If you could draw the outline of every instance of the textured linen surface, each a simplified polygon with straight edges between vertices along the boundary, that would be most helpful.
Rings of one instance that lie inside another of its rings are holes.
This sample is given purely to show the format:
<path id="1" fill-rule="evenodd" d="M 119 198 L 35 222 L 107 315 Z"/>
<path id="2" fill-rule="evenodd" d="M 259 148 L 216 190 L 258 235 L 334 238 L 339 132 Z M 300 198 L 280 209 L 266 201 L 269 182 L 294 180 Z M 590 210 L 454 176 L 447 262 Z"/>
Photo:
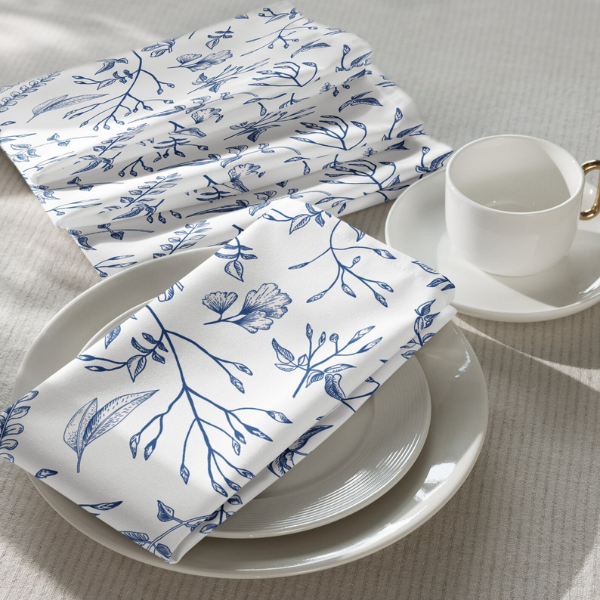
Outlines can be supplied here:
<path id="1" fill-rule="evenodd" d="M 283 199 L 201 265 L 107 334 L 0 415 L 0 455 L 23 468 L 169 564 L 178 562 L 188 550 L 280 477 L 352 415 L 386 379 L 427 342 L 453 315 L 454 286 L 449 280 L 312 205 Z M 226 255 L 235 250 L 240 262 Z"/>
<path id="2" fill-rule="evenodd" d="M 245 227 L 263 204 L 290 195 L 342 215 L 395 198 L 411 181 L 442 166 L 451 150 L 427 135 L 413 101 L 371 63 L 372 50 L 364 39 L 340 29 L 317 24 L 286 2 L 276 2 L 270 7 L 249 11 L 221 23 L 126 52 L 82 66 L 52 73 L 0 89 L 0 146 L 10 156 L 57 227 L 66 228 L 102 278 L 131 265 L 195 247 L 209 246 L 235 237 L 235 226 Z"/>
<path id="3" fill-rule="evenodd" d="M 570 317 L 545 323 L 513 325 L 465 317 L 457 320 L 476 351 L 488 382 L 491 410 L 487 440 L 475 469 L 456 496 L 429 522 L 404 539 L 378 553 L 339 568 L 293 578 L 259 581 L 229 581 L 165 572 L 122 557 L 87 538 L 58 516 L 33 489 L 27 476 L 0 460 L 0 598 L 80 599 L 217 598 L 221 600 L 392 599 L 428 600 L 531 599 L 596 600 L 600 595 L 600 451 L 600 344 L 600 305 Z M 414 97 L 432 134 L 456 147 L 485 134 L 520 133 L 551 139 L 582 161 L 599 156 L 600 98 L 592 61 L 598 54 L 597 26 L 600 8 L 596 1 L 487 0 L 332 2 L 301 0 L 297 6 L 318 21 L 359 33 L 373 45 L 375 63 Z M 205 2 L 181 0 L 174 11 L 155 1 L 60 2 L 55 0 L 22 2 L 0 1 L 0 86 L 109 55 L 118 45 L 123 51 L 218 21 L 249 8 L 247 1 Z M 8 158 L 0 155 L 2 230 L 0 362 L 3 407 L 10 405 L 13 382 L 23 356 L 46 322 L 73 298 L 99 279 L 66 233 L 56 231 Z M 389 203 L 351 215 L 345 220 L 381 240 Z"/>

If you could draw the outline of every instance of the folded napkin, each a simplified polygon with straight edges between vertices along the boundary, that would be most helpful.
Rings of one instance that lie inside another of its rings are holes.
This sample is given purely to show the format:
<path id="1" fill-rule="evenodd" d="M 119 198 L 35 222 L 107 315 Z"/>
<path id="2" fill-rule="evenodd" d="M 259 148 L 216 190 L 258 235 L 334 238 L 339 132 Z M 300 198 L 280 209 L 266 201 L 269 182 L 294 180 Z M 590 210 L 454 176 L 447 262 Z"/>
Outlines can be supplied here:
<path id="1" fill-rule="evenodd" d="M 20 171 L 56 226 L 67 229 L 102 278 L 139 262 L 185 250 L 219 243 L 236 235 L 234 225 L 248 227 L 257 208 L 288 195 L 341 215 L 391 199 L 417 178 L 442 166 L 451 149 L 426 135 L 414 102 L 370 62 L 371 47 L 356 35 L 312 22 L 285 2 L 242 15 L 220 24 L 109 58 L 0 89 L 0 145 Z"/>
<path id="2" fill-rule="evenodd" d="M 141 546 L 173 563 L 219 524 L 291 468 L 346 420 L 389 376 L 452 317 L 453 284 L 443 276 L 309 204 L 284 199 L 185 277 L 0 415 L 0 447 L 3 455 L 91 512 Z"/>

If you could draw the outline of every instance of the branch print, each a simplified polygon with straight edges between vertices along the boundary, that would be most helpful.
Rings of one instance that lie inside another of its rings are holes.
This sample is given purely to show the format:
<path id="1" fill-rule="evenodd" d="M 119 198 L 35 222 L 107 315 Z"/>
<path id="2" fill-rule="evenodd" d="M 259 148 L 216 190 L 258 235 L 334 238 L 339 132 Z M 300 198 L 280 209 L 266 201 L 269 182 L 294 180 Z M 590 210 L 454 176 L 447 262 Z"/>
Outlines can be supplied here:
<path id="1" fill-rule="evenodd" d="M 224 268 L 225 272 L 234 278 L 243 282 L 244 267 L 242 261 L 253 260 L 257 259 L 257 256 L 251 253 L 253 249 L 240 243 L 239 239 L 237 236 L 222 246 L 222 249 L 215 253 L 215 256 L 228 261 Z M 234 224 L 232 227 L 240 233 L 244 230 Z"/>
<path id="2" fill-rule="evenodd" d="M 357 297 L 354 289 L 350 287 L 348 281 L 353 280 L 368 289 L 382 306 L 387 308 L 388 304 L 385 298 L 376 288 L 392 293 L 394 291 L 390 285 L 382 281 L 369 278 L 358 273 L 355 268 L 361 261 L 361 252 L 372 252 L 385 260 L 395 260 L 394 256 L 387 250 L 383 248 L 376 248 L 360 245 L 353 245 L 345 247 L 339 247 L 334 244 L 335 232 L 343 221 L 338 221 L 331 231 L 329 239 L 329 247 L 309 261 L 291 266 L 289 269 L 302 269 L 325 257 L 331 257 L 337 267 L 337 272 L 331 284 L 324 290 L 310 297 L 306 303 L 318 301 L 328 294 L 339 281 L 342 292 L 353 298 Z M 348 265 L 341 254 L 351 250 L 355 255 Z M 355 229 L 357 235 L 356 242 L 360 241 L 365 234 Z"/>
<path id="3" fill-rule="evenodd" d="M 317 359 L 317 354 L 326 345 L 327 337 L 326 332 L 322 332 L 315 344 L 313 340 L 313 328 L 307 323 L 306 330 L 306 336 L 308 340 L 308 351 L 296 359 L 293 353 L 281 345 L 273 338 L 272 345 L 279 362 L 275 363 L 276 367 L 285 372 L 303 371 L 302 377 L 293 395 L 294 398 L 300 391 L 303 385 L 307 388 L 315 382 L 323 381 L 325 392 L 348 408 L 354 411 L 349 401 L 369 396 L 380 386 L 370 377 L 365 381 L 377 385 L 374 389 L 366 394 L 352 397 L 347 397 L 341 386 L 342 372 L 356 367 L 348 362 L 339 362 L 339 359 L 347 360 L 347 358 L 367 352 L 373 348 L 381 341 L 382 337 L 377 338 L 363 345 L 359 348 L 350 348 L 373 330 L 376 326 L 370 326 L 357 331 L 345 345 L 340 346 L 338 333 L 332 333 L 329 337 L 329 341 L 333 348 L 323 357 L 323 351 Z"/>
<path id="4" fill-rule="evenodd" d="M 408 359 L 431 338 L 434 336 L 434 333 L 428 332 L 424 333 L 426 329 L 430 328 L 433 324 L 435 319 L 440 313 L 431 313 L 432 306 L 435 302 L 435 299 L 422 304 L 414 310 L 417 315 L 414 324 L 415 337 L 410 340 L 406 345 L 401 346 L 401 350 L 405 350 L 401 355 L 406 359 Z"/>
<path id="5" fill-rule="evenodd" d="M 331 425 L 317 425 L 312 427 L 306 432 L 293 444 L 268 465 L 268 469 L 278 478 L 282 476 L 291 469 L 295 464 L 296 456 L 307 456 L 308 452 L 303 452 L 302 450 L 310 440 L 314 436 L 334 426 Z"/>
<path id="6" fill-rule="evenodd" d="M 408 187 L 408 184 L 403 184 L 400 179 L 399 175 L 394 176 L 397 169 L 397 164 L 389 162 L 380 162 L 377 164 L 366 159 L 357 159 L 345 162 L 339 162 L 337 153 L 334 160 L 323 167 L 332 169 L 335 173 L 325 173 L 325 177 L 331 178 L 320 182 L 342 185 L 376 186 L 374 193 L 379 194 L 385 202 L 391 200 L 387 193 L 391 192 L 395 192 Z M 384 178 L 380 177 L 383 167 L 387 167 L 391 168 L 391 173 Z"/>
<path id="7" fill-rule="evenodd" d="M 242 501 L 238 494 L 234 494 L 216 511 L 210 514 L 183 520 L 177 517 L 173 508 L 161 501 L 157 500 L 158 508 L 157 519 L 163 523 L 171 523 L 167 529 L 151 540 L 147 533 L 135 531 L 121 531 L 121 533 L 142 547 L 168 562 L 173 552 L 163 541 L 169 535 L 182 528 L 188 528 L 190 533 L 197 531 L 202 534 L 208 534 L 234 513 L 226 510 L 227 503 L 231 507 L 237 505 L 241 505 Z"/>
<path id="8" fill-rule="evenodd" d="M 25 404 L 36 398 L 38 391 L 31 391 L 6 409 L 0 416 L 0 457 L 14 463 L 14 457 L 8 451 L 14 450 L 18 445 L 18 440 L 14 439 L 15 437 L 23 432 L 25 428 L 22 424 L 17 422 L 28 414 L 31 407 Z"/>
<path id="9" fill-rule="evenodd" d="M 319 123 L 305 122 L 300 123 L 308 130 L 295 130 L 298 134 L 312 137 L 298 137 L 292 136 L 293 139 L 307 143 L 345 151 L 351 150 L 361 144 L 367 135 L 367 129 L 365 125 L 358 121 L 351 121 L 352 125 L 361 131 L 359 140 L 350 145 L 347 144 L 347 139 L 351 130 L 348 124 L 343 118 L 333 115 L 325 115 L 319 119 Z M 324 136 L 320 140 L 319 135 Z M 325 165 L 326 168 L 332 165 Z"/>
<path id="10" fill-rule="evenodd" d="M 260 412 L 279 424 L 288 424 L 292 422 L 281 412 L 249 406 L 230 408 L 204 395 L 189 383 L 180 350 L 184 344 L 207 358 L 227 376 L 231 385 L 240 393 L 246 393 L 242 381 L 233 375 L 233 369 L 252 377 L 252 371 L 242 363 L 216 356 L 199 343 L 183 334 L 166 327 L 150 305 L 146 306 L 160 332 L 157 338 L 149 333 L 142 333 L 143 343 L 132 337 L 131 344 L 136 352 L 124 362 L 86 354 L 79 355 L 79 360 L 92 364 L 86 365 L 86 369 L 98 373 L 125 370 L 133 382 L 140 377 L 148 366 L 150 357 L 155 364 L 166 365 L 167 356 L 171 356 L 177 371 L 180 388 L 165 409 L 153 416 L 130 440 L 131 453 L 135 460 L 142 437 L 154 436 L 145 444 L 143 455 L 146 461 L 153 454 L 162 435 L 168 415 L 177 404 L 187 405 L 190 420 L 182 445 L 180 476 L 186 485 L 191 475 L 186 459 L 189 441 L 195 438 L 203 444 L 206 450 L 207 471 L 213 491 L 228 498 L 226 487 L 234 491 L 241 489 L 240 478 L 251 479 L 255 475 L 248 470 L 235 465 L 213 442 L 213 436 L 224 437 L 230 442 L 235 455 L 239 456 L 246 439 L 242 430 L 267 442 L 272 442 L 272 438 L 250 422 L 245 415 Z M 266 307 L 274 311 L 281 302 L 272 291 L 264 293 L 252 292 L 248 304 L 257 308 Z M 219 413 L 224 424 L 209 420 L 201 406 L 210 407 Z M 79 456 L 83 451 L 78 444 L 75 448 Z M 89 409 L 82 406 L 83 415 Z M 286 311 L 280 307 L 279 312 L 283 315 Z M 192 363 L 191 368 L 196 371 L 197 366 Z"/>
<path id="11" fill-rule="evenodd" d="M 84 126 L 97 119 L 93 125 L 93 131 L 98 131 L 101 127 L 108 130 L 113 125 L 125 125 L 123 119 L 141 110 L 148 111 L 154 110 L 150 103 L 155 102 L 170 104 L 173 100 L 149 99 L 142 99 L 134 94 L 138 82 L 144 80 L 155 86 L 156 94 L 159 95 L 163 93 L 165 88 L 175 88 L 174 84 L 160 80 L 150 71 L 144 67 L 143 58 L 134 50 L 133 54 L 137 61 L 137 65 L 131 70 L 124 68 L 121 74 L 118 67 L 110 77 L 104 77 L 103 73 L 112 70 L 118 63 L 129 64 L 128 58 L 102 60 L 103 66 L 94 74 L 100 78 L 74 75 L 75 84 L 94 87 L 98 90 L 105 89 L 116 84 L 127 88 L 123 92 L 106 100 L 90 103 L 83 107 L 65 113 L 64 118 L 71 120 L 82 117 L 86 118 L 79 126 Z M 89 100 L 95 100 L 103 95 L 90 95 Z"/>

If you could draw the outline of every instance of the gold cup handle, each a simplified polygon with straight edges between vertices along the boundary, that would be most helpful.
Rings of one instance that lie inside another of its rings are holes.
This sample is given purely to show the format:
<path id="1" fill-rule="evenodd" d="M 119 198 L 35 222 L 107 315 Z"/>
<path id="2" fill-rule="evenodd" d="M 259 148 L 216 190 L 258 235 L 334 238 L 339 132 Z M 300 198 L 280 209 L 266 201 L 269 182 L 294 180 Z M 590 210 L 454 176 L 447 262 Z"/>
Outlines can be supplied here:
<path id="1" fill-rule="evenodd" d="M 593 205 L 590 209 L 585 211 L 581 211 L 580 216 L 580 220 L 588 220 L 593 218 L 600 213 L 600 181 L 599 179 L 595 200 Z M 591 160 L 593 161 L 588 161 L 582 164 L 582 168 L 585 175 L 591 171 L 596 170 L 600 170 L 600 160 Z"/>

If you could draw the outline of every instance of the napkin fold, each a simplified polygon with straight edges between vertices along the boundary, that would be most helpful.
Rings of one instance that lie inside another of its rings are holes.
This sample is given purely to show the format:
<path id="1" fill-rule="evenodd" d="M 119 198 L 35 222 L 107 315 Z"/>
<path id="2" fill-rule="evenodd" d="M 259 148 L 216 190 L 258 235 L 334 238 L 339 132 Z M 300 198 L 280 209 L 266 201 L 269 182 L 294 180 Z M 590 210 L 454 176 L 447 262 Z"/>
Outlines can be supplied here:
<path id="1" fill-rule="evenodd" d="M 371 64 L 371 48 L 362 37 L 313 22 L 286 3 L 277 3 L 218 24 L 130 52 L 116 54 L 92 63 L 0 89 L 0 146 L 13 161 L 56 226 L 67 229 L 102 278 L 137 263 L 197 247 L 213 245 L 236 236 L 235 225 L 247 227 L 264 203 L 291 196 L 337 214 L 346 214 L 394 198 L 414 180 L 442 166 L 451 149 L 428 136 L 413 100 Z"/>
<path id="2" fill-rule="evenodd" d="M 177 562 L 192 547 L 321 443 L 452 317 L 453 286 L 448 279 L 312 205 L 283 199 L 219 249 L 213 256 L 0 415 L 0 452 L 152 553 L 170 562 Z"/>

